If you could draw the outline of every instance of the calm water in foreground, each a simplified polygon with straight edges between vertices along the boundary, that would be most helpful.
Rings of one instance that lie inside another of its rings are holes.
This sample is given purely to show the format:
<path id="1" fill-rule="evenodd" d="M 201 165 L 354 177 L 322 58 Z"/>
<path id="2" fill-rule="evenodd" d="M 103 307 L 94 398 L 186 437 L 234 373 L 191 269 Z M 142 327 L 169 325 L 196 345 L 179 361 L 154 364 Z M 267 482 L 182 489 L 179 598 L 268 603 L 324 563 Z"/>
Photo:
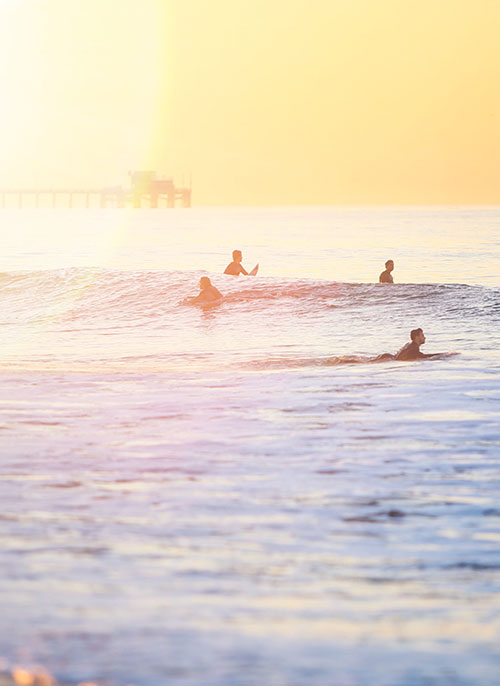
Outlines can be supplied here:
<path id="1" fill-rule="evenodd" d="M 180 210 L 5 210 L 0 213 L 0 357 L 0 654 L 8 665 L 44 664 L 60 681 L 142 686 L 305 686 L 497 686 L 500 681 L 500 351 L 500 208 L 344 208 L 216 209 Z M 445 360 L 408 363 L 346 364 L 352 357 L 397 351 L 417 325 L 428 335 L 424 352 L 455 350 L 461 354 Z M 179 305 L 180 299 L 196 293 L 198 278 L 206 273 L 227 297 L 220 306 L 205 309 Z M 221 275 L 233 248 L 242 248 L 247 269 L 261 263 L 257 279 Z M 388 257 L 396 262 L 394 287 L 374 283 Z"/>

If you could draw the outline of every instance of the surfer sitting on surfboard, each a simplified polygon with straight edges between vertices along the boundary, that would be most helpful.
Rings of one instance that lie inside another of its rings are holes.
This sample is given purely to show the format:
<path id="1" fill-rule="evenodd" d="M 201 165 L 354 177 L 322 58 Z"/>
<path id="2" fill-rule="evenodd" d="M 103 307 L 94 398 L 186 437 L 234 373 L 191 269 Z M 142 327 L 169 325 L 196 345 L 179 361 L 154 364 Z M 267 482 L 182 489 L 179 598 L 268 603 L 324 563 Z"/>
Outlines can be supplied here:
<path id="1" fill-rule="evenodd" d="M 213 285 L 208 277 L 205 276 L 200 278 L 199 284 L 200 292 L 197 296 L 190 297 L 186 299 L 186 303 L 194 304 L 198 303 L 200 304 L 216 302 L 224 297 L 217 288 Z"/>
<path id="2" fill-rule="evenodd" d="M 233 275 L 239 276 L 240 273 L 244 275 L 251 275 L 253 276 L 257 274 L 258 268 L 258 263 L 250 273 L 248 273 L 241 264 L 242 258 L 242 252 L 239 250 L 234 250 L 232 253 L 233 262 L 232 262 L 225 268 L 224 274 Z"/>

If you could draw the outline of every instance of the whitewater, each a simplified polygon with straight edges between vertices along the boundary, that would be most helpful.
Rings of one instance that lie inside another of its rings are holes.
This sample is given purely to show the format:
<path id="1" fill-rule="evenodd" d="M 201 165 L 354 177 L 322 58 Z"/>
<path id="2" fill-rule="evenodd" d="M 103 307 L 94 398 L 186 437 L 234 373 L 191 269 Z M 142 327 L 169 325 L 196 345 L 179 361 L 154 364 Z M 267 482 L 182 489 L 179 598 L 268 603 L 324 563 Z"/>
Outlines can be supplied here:
<path id="1" fill-rule="evenodd" d="M 0 212 L 0 501 L 0 669 L 41 664 L 63 684 L 221 686 L 286 685 L 341 686 L 497 686 L 500 669 L 500 357 L 498 346 L 500 315 L 500 208 L 431 207 L 201 208 L 166 210 L 7 209 Z M 416 326 L 426 333 L 425 353 L 455 351 L 454 357 L 414 362 L 369 363 L 378 354 L 398 351 Z M 197 294 L 199 277 L 208 276 L 225 297 L 220 304 L 207 308 L 182 305 L 184 297 Z M 233 249 L 242 249 L 245 268 L 260 264 L 258 277 L 223 276 Z M 387 259 L 395 260 L 394 286 L 376 283 Z"/>

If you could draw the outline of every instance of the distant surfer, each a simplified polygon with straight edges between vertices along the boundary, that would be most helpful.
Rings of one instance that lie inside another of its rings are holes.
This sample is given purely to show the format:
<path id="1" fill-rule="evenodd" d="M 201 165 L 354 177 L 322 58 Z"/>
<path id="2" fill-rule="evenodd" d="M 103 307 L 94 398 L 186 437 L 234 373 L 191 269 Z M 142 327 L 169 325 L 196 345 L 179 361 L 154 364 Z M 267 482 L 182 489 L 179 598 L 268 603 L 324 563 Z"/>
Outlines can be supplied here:
<path id="1" fill-rule="evenodd" d="M 217 288 L 213 285 L 208 277 L 205 276 L 200 278 L 199 285 L 200 291 L 199 295 L 186 298 L 184 302 L 187 304 L 201 304 L 214 303 L 223 299 L 223 296 Z"/>
<path id="2" fill-rule="evenodd" d="M 383 361 L 388 360 L 407 361 L 411 361 L 419 359 L 423 359 L 436 358 L 448 356 L 455 354 L 450 352 L 442 353 L 425 354 L 420 351 L 420 346 L 427 342 L 422 328 L 412 329 L 410 333 L 410 342 L 406 343 L 395 355 L 388 353 L 380 355 L 372 361 Z"/>
<path id="3" fill-rule="evenodd" d="M 389 260 L 385 262 L 386 269 L 380 274 L 379 279 L 379 283 L 394 283 L 393 278 L 391 273 L 394 268 L 394 264 L 393 260 Z"/>
<path id="4" fill-rule="evenodd" d="M 226 268 L 223 274 L 239 276 L 240 274 L 253 276 L 257 274 L 258 268 L 258 263 L 250 273 L 245 270 L 241 263 L 242 259 L 242 252 L 239 250 L 233 250 L 232 255 L 233 260 Z"/>

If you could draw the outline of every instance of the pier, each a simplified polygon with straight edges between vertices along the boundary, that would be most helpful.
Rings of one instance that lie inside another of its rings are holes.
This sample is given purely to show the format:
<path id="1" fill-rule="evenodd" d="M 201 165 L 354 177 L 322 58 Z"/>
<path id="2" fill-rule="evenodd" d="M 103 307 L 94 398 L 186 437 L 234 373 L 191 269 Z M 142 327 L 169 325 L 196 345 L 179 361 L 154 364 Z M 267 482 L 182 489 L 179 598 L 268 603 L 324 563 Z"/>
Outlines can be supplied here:
<path id="1" fill-rule="evenodd" d="M 104 188 L 51 188 L 47 189 L 33 188 L 0 189 L 0 208 L 13 207 L 66 207 L 71 208 L 75 207 L 122 208 L 128 207 L 139 208 L 157 208 L 162 206 L 172 208 L 179 206 L 186 208 L 191 207 L 191 187 L 177 187 L 172 179 L 157 179 L 155 172 L 149 171 L 144 172 L 140 171 L 130 173 L 130 186 L 126 188 L 120 186 Z"/>

